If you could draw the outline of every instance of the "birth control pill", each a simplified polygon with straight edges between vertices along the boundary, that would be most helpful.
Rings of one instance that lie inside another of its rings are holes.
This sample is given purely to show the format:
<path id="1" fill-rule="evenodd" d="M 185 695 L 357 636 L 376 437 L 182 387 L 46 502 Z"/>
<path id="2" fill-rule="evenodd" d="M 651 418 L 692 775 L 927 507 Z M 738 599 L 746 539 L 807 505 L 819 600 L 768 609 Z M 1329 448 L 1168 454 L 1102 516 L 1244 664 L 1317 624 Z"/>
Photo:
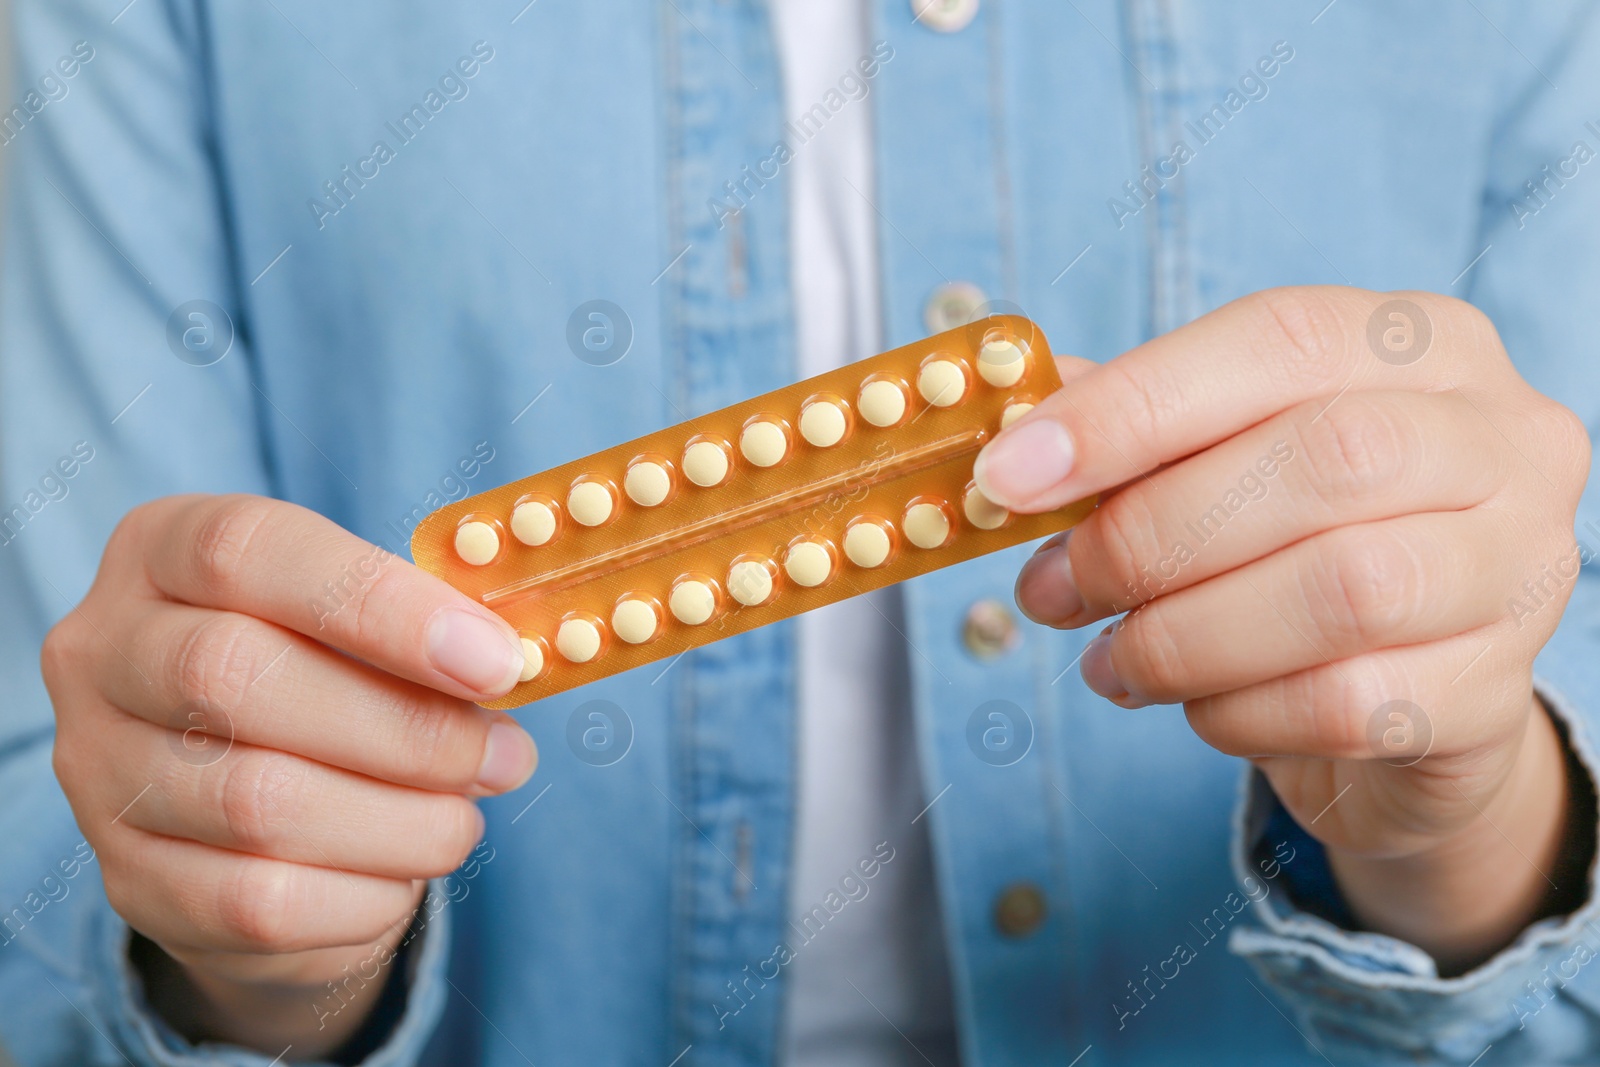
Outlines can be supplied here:
<path id="1" fill-rule="evenodd" d="M 953 361 L 940 359 L 931 361 L 924 365 L 919 375 L 917 384 L 919 392 L 926 401 L 936 407 L 952 406 L 961 400 L 966 390 L 966 379 L 962 368 Z"/>
<path id="2" fill-rule="evenodd" d="M 643 460 L 630 465 L 624 480 L 624 489 L 630 500 L 642 506 L 651 507 L 661 504 L 667 497 L 671 488 L 671 476 L 665 466 L 655 461 Z"/>
<path id="3" fill-rule="evenodd" d="M 630 597 L 619 602 L 613 612 L 611 621 L 612 629 L 622 640 L 630 644 L 642 644 L 655 635 L 658 625 L 656 609 L 647 601 Z"/>
<path id="4" fill-rule="evenodd" d="M 766 602 L 770 598 L 773 588 L 772 576 L 767 566 L 761 563 L 747 560 L 735 563 L 730 569 L 728 577 L 729 592 L 738 603 L 745 606 L 756 606 Z"/>
<path id="5" fill-rule="evenodd" d="M 1010 513 L 1004 508 L 985 497 L 975 485 L 967 489 L 963 501 L 963 510 L 968 522 L 978 530 L 996 530 L 1004 524 Z"/>
<path id="6" fill-rule="evenodd" d="M 809 588 L 818 586 L 827 580 L 832 569 L 832 558 L 825 546 L 813 541 L 804 541 L 790 548 L 785 558 L 784 567 L 787 574 L 798 585 Z"/>
<path id="7" fill-rule="evenodd" d="M 601 645 L 601 635 L 598 627 L 591 621 L 575 617 L 562 622 L 558 630 L 556 641 L 557 649 L 564 658 L 575 663 L 584 663 L 590 661 L 599 653 Z"/>
<path id="8" fill-rule="evenodd" d="M 1003 410 L 1000 424 L 1002 429 L 1007 428 L 1034 408 L 1034 404 L 1026 402 L 1011 403 Z"/>
<path id="9" fill-rule="evenodd" d="M 995 387 L 1009 388 L 1021 380 L 1025 368 L 1026 352 L 1018 343 L 1008 339 L 997 339 L 986 342 L 982 347 L 978 359 L 978 372 L 985 382 Z"/>
<path id="10" fill-rule="evenodd" d="M 676 619 L 688 625 L 700 625 L 709 620 L 715 611 L 716 601 L 714 590 L 703 581 L 688 579 L 675 584 L 669 599 L 669 608 Z"/>
<path id="11" fill-rule="evenodd" d="M 799 426 L 802 437 L 810 444 L 816 447 L 830 447 L 839 443 L 844 436 L 847 424 L 844 411 L 838 404 L 831 401 L 821 400 L 807 404 L 802 411 Z"/>
<path id="12" fill-rule="evenodd" d="M 782 427 L 773 421 L 761 420 L 748 424 L 741 433 L 739 445 L 741 453 L 747 460 L 756 466 L 766 468 L 775 466 L 783 459 L 788 447 L 787 436 Z"/>
<path id="13" fill-rule="evenodd" d="M 528 637 L 521 637 L 520 642 L 524 658 L 524 665 L 519 675 L 519 682 L 526 682 L 532 680 L 540 674 L 543 668 L 543 653 L 538 643 Z"/>
<path id="14" fill-rule="evenodd" d="M 599 526 L 611 517 L 614 506 L 612 495 L 605 485 L 594 481 L 585 481 L 575 484 L 570 490 L 567 503 L 568 509 L 574 520 L 587 527 Z"/>
<path id="15" fill-rule="evenodd" d="M 500 545 L 499 536 L 493 525 L 482 521 L 469 521 L 458 526 L 455 538 L 455 549 L 461 559 L 474 566 L 483 566 L 493 561 L 499 552 Z"/>
<path id="16" fill-rule="evenodd" d="M 858 406 L 862 416 L 866 421 L 877 427 L 889 427 L 898 423 L 904 415 L 906 408 L 905 392 L 894 382 L 882 378 L 868 383 L 860 391 Z"/>
<path id="17" fill-rule="evenodd" d="M 931 549 L 942 546 L 949 537 L 949 520 L 944 510 L 933 503 L 917 503 L 908 508 L 902 522 L 902 528 L 908 540 L 918 548 Z"/>
<path id="18" fill-rule="evenodd" d="M 857 566 L 869 569 L 879 567 L 888 559 L 891 543 L 888 533 L 876 522 L 868 520 L 854 523 L 847 529 L 843 545 L 847 558 Z"/>
<path id="19" fill-rule="evenodd" d="M 685 476 L 696 485 L 702 487 L 711 487 L 721 484 L 728 474 L 728 458 L 723 449 L 713 442 L 703 440 L 691 444 L 684 453 L 683 466 Z"/>
<path id="20" fill-rule="evenodd" d="M 539 546 L 548 543 L 556 532 L 556 519 L 554 511 L 549 505 L 538 501 L 526 501 L 516 506 L 512 514 L 511 527 L 513 535 L 524 545 Z"/>

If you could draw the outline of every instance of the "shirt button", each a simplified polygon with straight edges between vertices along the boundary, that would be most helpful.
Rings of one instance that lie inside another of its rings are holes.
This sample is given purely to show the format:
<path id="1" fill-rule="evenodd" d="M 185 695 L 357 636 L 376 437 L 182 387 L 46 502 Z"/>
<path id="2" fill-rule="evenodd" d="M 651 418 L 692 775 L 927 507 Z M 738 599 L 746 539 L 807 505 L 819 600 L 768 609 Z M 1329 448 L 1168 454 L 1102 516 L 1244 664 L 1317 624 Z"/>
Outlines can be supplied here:
<path id="1" fill-rule="evenodd" d="M 987 295 L 979 288 L 970 282 L 959 281 L 942 284 L 933 291 L 924 309 L 925 324 L 930 333 L 942 333 L 968 324 L 975 320 L 987 301 Z"/>
<path id="2" fill-rule="evenodd" d="M 946 33 L 956 32 L 967 26 L 977 14 L 980 0 L 910 0 L 916 19 L 935 31 Z"/>
<path id="3" fill-rule="evenodd" d="M 1019 629 L 1014 613 L 998 600 L 983 600 L 974 603 L 968 609 L 963 622 L 962 638 L 967 651 L 977 659 L 985 661 L 999 658 L 1014 648 L 1020 639 Z"/>
<path id="4" fill-rule="evenodd" d="M 994 922 L 999 933 L 1010 938 L 1024 938 L 1038 930 L 1045 920 L 1047 911 L 1046 901 L 1042 892 L 1036 885 L 1028 882 L 1017 882 L 1007 887 L 996 899 L 994 907 Z"/>

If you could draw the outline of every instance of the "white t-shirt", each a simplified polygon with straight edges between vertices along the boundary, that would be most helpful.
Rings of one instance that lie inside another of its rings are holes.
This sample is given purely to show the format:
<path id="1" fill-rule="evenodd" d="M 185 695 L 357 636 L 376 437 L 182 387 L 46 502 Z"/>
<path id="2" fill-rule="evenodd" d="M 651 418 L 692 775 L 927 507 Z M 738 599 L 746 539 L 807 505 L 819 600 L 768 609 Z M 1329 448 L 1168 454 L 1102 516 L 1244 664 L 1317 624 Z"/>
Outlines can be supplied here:
<path id="1" fill-rule="evenodd" d="M 800 676 L 797 822 L 788 939 L 796 955 L 787 968 L 789 990 L 782 1060 L 788 1067 L 877 1067 L 955 1063 L 953 1021 L 925 821 L 913 822 L 925 803 L 913 739 L 905 642 L 896 629 L 902 602 L 893 588 L 810 612 L 799 619 Z M 795 119 L 836 89 L 847 101 L 809 141 L 790 144 L 794 155 L 786 170 L 791 212 L 792 263 L 800 372 L 809 377 L 882 350 L 874 209 L 864 197 L 873 195 L 870 81 L 862 78 L 857 64 L 872 53 L 862 0 L 773 0 L 772 9 L 784 76 L 786 118 Z M 813 913 L 832 892 L 846 902 L 823 923 Z M 894 851 L 869 880 L 861 877 L 859 863 L 887 856 L 883 843 Z"/>

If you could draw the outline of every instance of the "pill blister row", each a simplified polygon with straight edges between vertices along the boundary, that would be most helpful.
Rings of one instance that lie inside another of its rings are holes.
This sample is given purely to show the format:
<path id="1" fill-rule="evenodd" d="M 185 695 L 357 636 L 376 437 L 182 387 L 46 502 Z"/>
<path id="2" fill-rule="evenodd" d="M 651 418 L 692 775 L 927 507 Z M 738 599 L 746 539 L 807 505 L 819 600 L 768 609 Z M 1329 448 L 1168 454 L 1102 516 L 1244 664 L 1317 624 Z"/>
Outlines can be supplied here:
<path id="1" fill-rule="evenodd" d="M 1044 338 L 1028 319 L 1000 316 L 871 358 L 448 506 L 425 519 L 412 538 L 415 560 L 503 615 L 521 635 L 526 665 L 520 685 L 495 707 L 509 707 L 918 574 L 1055 532 L 1077 521 L 1093 503 L 1080 503 L 1043 516 L 1012 515 L 982 496 L 971 477 L 978 448 L 1060 384 Z"/>

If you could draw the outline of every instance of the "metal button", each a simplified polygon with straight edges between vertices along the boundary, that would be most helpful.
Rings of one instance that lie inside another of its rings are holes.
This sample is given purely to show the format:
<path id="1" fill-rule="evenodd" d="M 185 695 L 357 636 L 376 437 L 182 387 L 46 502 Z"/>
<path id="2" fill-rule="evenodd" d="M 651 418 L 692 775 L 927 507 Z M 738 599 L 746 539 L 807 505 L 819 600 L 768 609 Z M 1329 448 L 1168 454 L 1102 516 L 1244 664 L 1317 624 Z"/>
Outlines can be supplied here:
<path id="1" fill-rule="evenodd" d="M 1012 650 L 1021 639 L 1015 614 L 1003 603 L 997 600 L 982 600 L 974 603 L 967 609 L 962 628 L 962 639 L 967 651 L 979 660 L 994 660 Z"/>
<path id="2" fill-rule="evenodd" d="M 935 31 L 946 33 L 956 32 L 967 26 L 976 15 L 979 7 L 979 0 L 911 0 L 912 9 L 917 20 Z"/>
<path id="3" fill-rule="evenodd" d="M 959 281 L 942 284 L 933 291 L 924 309 L 925 324 L 930 333 L 940 333 L 966 325 L 974 321 L 985 306 L 988 298 L 982 290 L 970 282 Z"/>
<path id="4" fill-rule="evenodd" d="M 1036 885 L 1028 882 L 1017 882 L 1007 887 L 996 899 L 994 909 L 994 920 L 997 930 L 1004 936 L 1012 938 L 1024 938 L 1036 932 L 1046 919 L 1047 907 L 1044 895 Z"/>

